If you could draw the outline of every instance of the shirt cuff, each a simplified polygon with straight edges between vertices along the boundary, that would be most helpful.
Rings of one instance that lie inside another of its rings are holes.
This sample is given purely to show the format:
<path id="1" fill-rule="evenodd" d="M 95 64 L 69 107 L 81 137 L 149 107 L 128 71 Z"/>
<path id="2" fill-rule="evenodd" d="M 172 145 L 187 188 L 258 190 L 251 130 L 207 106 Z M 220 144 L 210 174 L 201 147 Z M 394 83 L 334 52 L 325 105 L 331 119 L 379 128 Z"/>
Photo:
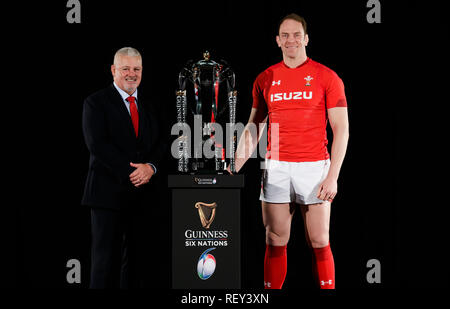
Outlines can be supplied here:
<path id="1" fill-rule="evenodd" d="M 153 168 L 154 172 L 155 175 L 157 171 L 157 170 L 155 166 L 151 163 L 146 163 L 149 165 Z"/>

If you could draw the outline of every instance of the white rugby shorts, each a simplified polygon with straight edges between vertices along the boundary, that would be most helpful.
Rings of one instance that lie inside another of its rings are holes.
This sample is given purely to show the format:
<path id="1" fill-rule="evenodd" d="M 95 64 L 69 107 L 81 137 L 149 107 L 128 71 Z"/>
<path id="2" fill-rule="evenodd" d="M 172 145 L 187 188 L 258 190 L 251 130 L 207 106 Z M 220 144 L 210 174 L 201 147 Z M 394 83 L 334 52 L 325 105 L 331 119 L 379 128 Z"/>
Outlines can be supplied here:
<path id="1" fill-rule="evenodd" d="M 315 204 L 325 202 L 317 197 L 319 186 L 327 175 L 330 165 L 330 159 L 311 162 L 290 162 L 266 159 L 265 164 L 265 170 L 263 171 L 261 189 L 260 200 L 272 203 L 287 203 L 294 202 L 300 204 Z"/>

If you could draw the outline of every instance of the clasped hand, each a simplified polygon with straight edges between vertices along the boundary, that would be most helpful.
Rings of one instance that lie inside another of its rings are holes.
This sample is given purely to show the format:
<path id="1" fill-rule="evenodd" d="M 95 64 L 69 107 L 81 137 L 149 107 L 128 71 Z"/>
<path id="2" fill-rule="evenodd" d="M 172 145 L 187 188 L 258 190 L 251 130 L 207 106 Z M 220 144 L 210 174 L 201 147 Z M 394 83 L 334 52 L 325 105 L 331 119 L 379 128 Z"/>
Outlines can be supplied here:
<path id="1" fill-rule="evenodd" d="M 142 163 L 134 163 L 130 162 L 130 166 L 136 168 L 129 176 L 131 182 L 135 187 L 139 187 L 144 184 L 148 183 L 151 177 L 153 176 L 154 172 L 153 168 L 148 164 Z"/>

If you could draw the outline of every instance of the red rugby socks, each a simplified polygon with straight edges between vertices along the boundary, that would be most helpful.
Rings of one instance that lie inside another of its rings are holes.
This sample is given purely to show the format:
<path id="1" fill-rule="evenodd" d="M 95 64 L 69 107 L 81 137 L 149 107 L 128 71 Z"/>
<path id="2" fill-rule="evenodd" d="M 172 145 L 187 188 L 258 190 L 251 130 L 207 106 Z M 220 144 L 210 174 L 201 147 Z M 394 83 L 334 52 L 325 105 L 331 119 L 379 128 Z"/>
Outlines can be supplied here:
<path id="1" fill-rule="evenodd" d="M 320 248 L 313 248 L 313 255 L 314 253 L 313 261 L 315 261 L 315 265 L 313 265 L 314 269 L 313 268 L 313 273 L 317 275 L 317 280 L 319 284 L 321 289 L 335 289 L 335 274 L 334 261 L 331 249 L 329 243 L 326 247 Z"/>
<path id="2" fill-rule="evenodd" d="M 281 289 L 285 280 L 287 271 L 287 255 L 286 250 L 287 246 L 278 246 L 266 245 L 264 265 L 264 283 L 265 289 Z M 326 247 L 320 248 L 312 248 L 313 252 L 313 272 L 321 289 L 335 289 L 335 272 L 333 255 L 329 243 Z"/>
<path id="3" fill-rule="evenodd" d="M 264 283 L 265 289 L 281 289 L 285 279 L 287 271 L 287 257 L 286 250 L 287 246 L 278 246 L 266 245 L 265 257 L 264 264 Z"/>

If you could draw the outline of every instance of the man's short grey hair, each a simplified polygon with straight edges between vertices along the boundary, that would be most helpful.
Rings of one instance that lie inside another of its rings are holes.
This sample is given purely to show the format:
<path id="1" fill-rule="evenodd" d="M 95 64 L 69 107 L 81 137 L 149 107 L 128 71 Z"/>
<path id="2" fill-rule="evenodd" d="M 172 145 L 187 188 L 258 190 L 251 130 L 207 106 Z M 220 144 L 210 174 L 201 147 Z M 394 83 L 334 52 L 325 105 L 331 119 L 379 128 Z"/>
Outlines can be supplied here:
<path id="1" fill-rule="evenodd" d="M 114 58 L 114 64 L 116 64 L 119 56 L 128 56 L 132 57 L 133 56 L 137 56 L 141 58 L 142 60 L 142 57 L 138 50 L 134 48 L 130 47 L 123 47 L 116 52 Z"/>

